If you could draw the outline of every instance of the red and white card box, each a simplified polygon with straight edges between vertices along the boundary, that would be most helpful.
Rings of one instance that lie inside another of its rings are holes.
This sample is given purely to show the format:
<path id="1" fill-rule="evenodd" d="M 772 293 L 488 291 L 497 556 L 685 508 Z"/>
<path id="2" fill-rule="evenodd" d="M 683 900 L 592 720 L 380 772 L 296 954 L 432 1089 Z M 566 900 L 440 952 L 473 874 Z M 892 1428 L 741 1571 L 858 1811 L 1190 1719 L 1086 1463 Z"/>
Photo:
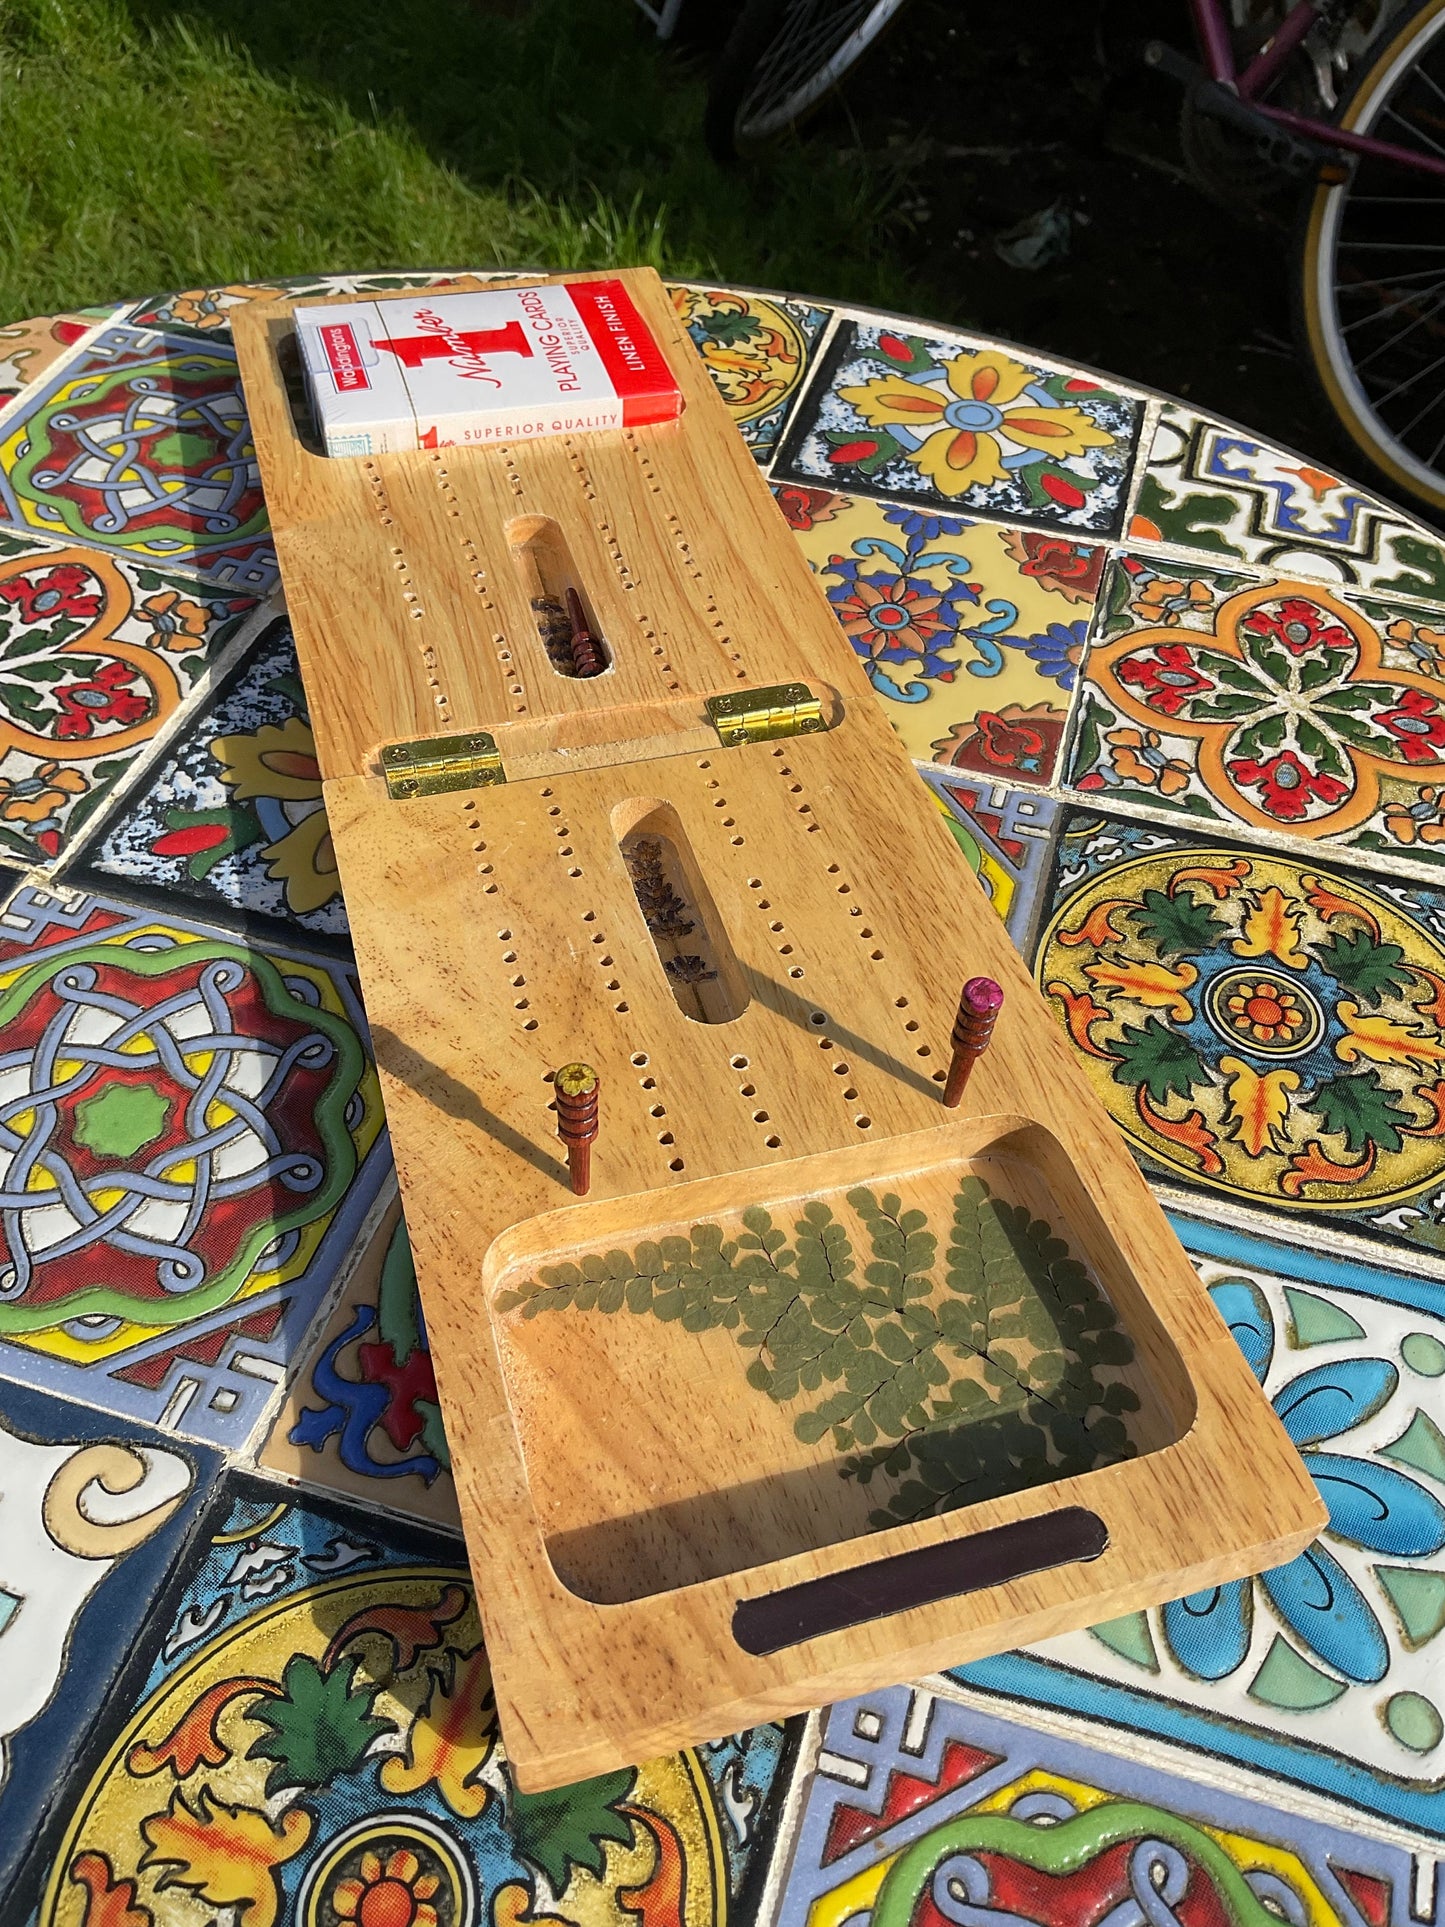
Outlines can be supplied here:
<path id="1" fill-rule="evenodd" d="M 551 435 L 617 429 L 673 419 L 682 409 L 680 390 L 652 334 L 620 281 L 604 280 L 442 294 L 420 292 L 411 300 L 357 301 L 299 307 L 294 314 L 316 420 L 328 456 L 357 455 L 456 445 L 487 445 Z"/>

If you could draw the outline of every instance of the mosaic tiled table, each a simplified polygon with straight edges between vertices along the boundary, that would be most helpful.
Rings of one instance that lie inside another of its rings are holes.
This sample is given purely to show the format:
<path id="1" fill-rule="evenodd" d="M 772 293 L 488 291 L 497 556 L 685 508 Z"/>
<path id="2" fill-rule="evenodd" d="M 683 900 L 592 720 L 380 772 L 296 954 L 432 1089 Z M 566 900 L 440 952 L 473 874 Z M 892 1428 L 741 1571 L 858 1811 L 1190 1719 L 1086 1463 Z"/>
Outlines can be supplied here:
<path id="1" fill-rule="evenodd" d="M 1251 1581 L 544 1796 L 515 1790 L 502 1753 L 299 680 L 226 326 L 230 307 L 277 290 L 228 286 L 0 328 L 0 1157 L 0 1920 L 84 1927 L 724 1927 L 1170 1927 L 1445 1924 L 1445 944 L 1445 543 L 1395 510 L 1288 452 L 1138 389 L 929 325 L 717 288 L 678 287 L 677 305 L 953 835 L 977 870 L 1329 1501 L 1331 1529 L 1304 1558 Z M 387 276 L 296 284 L 298 293 L 441 279 Z"/>

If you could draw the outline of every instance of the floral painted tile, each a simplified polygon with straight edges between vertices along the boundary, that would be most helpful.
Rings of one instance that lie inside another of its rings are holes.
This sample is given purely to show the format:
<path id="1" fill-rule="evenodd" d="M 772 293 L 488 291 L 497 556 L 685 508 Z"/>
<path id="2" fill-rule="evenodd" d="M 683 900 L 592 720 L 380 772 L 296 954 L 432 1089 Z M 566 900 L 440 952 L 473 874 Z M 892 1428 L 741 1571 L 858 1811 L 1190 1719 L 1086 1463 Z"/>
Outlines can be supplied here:
<path id="1" fill-rule="evenodd" d="M 919 770 L 947 817 L 951 831 L 1017 946 L 1025 950 L 1047 877 L 1049 852 L 1060 806 L 1046 795 L 927 765 Z"/>
<path id="2" fill-rule="evenodd" d="M 776 497 L 902 741 L 913 759 L 1011 782 L 1046 783 L 1052 781 L 1105 552 L 1059 534 L 997 527 L 862 497 L 842 496 L 789 484 L 775 488 Z"/>
<path id="3" fill-rule="evenodd" d="M 352 966 L 275 943 L 253 948 L 219 928 L 109 897 L 57 896 L 23 886 L 0 914 L 0 1176 L 12 1201 L 0 1230 L 0 1375 L 219 1443 L 243 1442 L 256 1427 L 282 1373 L 364 1229 L 389 1164 L 382 1111 Z"/>
<path id="4" fill-rule="evenodd" d="M 1329 1506 L 1330 1525 L 1311 1549 L 1285 1566 L 1027 1649 L 1029 1653 L 962 1669 L 960 1677 L 1025 1694 L 1031 1706 L 1052 1704 L 1154 1734 L 1346 1803 L 1374 1819 L 1440 1843 L 1445 1837 L 1445 1431 L 1445 1293 L 1422 1280 L 1308 1249 L 1255 1239 L 1229 1225 L 1181 1216 L 1175 1226 Z"/>
<path id="5" fill-rule="evenodd" d="M 259 1455 L 261 1465 L 279 1473 L 460 1530 L 455 1493 L 411 1249 L 395 1192 L 329 1320 L 319 1332 Z"/>
<path id="6" fill-rule="evenodd" d="M 114 877 L 155 885 L 208 907 L 262 916 L 317 934 L 345 937 L 347 924 L 322 798 L 322 788 L 291 631 L 284 619 L 275 622 L 200 710 L 166 757 L 128 796 L 125 808 L 82 853 L 86 877 Z"/>
<path id="7" fill-rule="evenodd" d="M 1093 1744 L 1032 1719 L 1008 1720 L 995 1700 L 947 1678 L 871 1692 L 810 1717 L 790 1798 L 797 1824 L 758 1918 L 758 1927 L 833 1927 L 848 1919 L 886 1927 L 945 1920 L 955 1927 L 1249 1927 L 1416 1927 L 1445 1919 L 1445 1888 L 1436 1897 L 1434 1854 L 1381 1829 L 1373 1839 L 1349 1810 L 1301 1815 L 1298 1801 L 1276 1806 L 1268 1785 L 1194 1775 L 1188 1755 L 1155 1747 L 1147 1758 L 1104 1730 Z"/>
<path id="8" fill-rule="evenodd" d="M 86 1737 L 136 1648 L 152 1644 L 151 1615 L 165 1609 L 168 1581 L 220 1466 L 219 1455 L 65 1401 L 13 1387 L 0 1388 L 0 1892 L 12 1903 L 21 1862 L 33 1848 L 58 1791 L 78 1762 L 87 1771 Z"/>
<path id="9" fill-rule="evenodd" d="M 123 326 L 105 327 L 44 379 L 23 390 L 0 418 L 0 520 L 17 530 L 76 540 L 149 566 L 179 567 L 239 593 L 265 594 L 277 583 L 277 567 L 236 360 L 228 343 Z"/>
<path id="10" fill-rule="evenodd" d="M 133 327 L 169 329 L 208 337 L 226 333 L 233 308 L 250 303 L 419 287 L 445 286 L 462 271 L 419 271 L 363 276 L 341 274 L 211 286 L 149 296 L 131 308 L 125 318 Z M 503 278 L 503 270 L 466 270 L 480 279 Z"/>
<path id="11" fill-rule="evenodd" d="M 1410 606 L 1302 580 L 1256 578 L 1127 552 L 1115 558 L 1090 647 L 1066 780 L 1075 789 L 1207 819 L 1440 865 L 1445 841 L 1445 612 L 1435 623 Z"/>
<path id="12" fill-rule="evenodd" d="M 1195 415 L 1171 402 L 1160 411 L 1149 454 L 1143 465 L 1128 534 L 1131 543 L 1156 543 L 1384 594 L 1445 602 L 1445 545 L 1437 533 L 1295 453 L 1266 445 L 1242 430 Z"/>
<path id="13" fill-rule="evenodd" d="M 323 276 L 276 281 L 214 285 L 147 296 L 128 311 L 124 319 L 135 328 L 227 338 L 230 314 L 234 308 L 251 303 L 324 295 L 332 290 L 332 279 Z"/>
<path id="14" fill-rule="evenodd" d="M 98 326 L 95 319 L 79 313 L 39 317 L 0 327 L 0 400 L 8 399 L 13 393 L 37 380 L 71 347 Z"/>
<path id="15" fill-rule="evenodd" d="M 84 826 L 102 812 L 134 769 L 181 723 L 213 668 L 225 659 L 256 605 L 254 599 L 84 546 L 57 544 L 0 530 L 0 857 L 27 866 L 50 867 L 67 852 Z"/>
<path id="16" fill-rule="evenodd" d="M 1088 1080 L 1147 1171 L 1175 1185 L 1294 1222 L 1293 1237 L 1313 1237 L 1309 1224 L 1330 1226 L 1384 1247 L 1445 1251 L 1445 894 L 1420 884 L 1383 883 L 1319 864 L 1318 856 L 1184 837 L 1160 826 L 1075 812 L 1065 819 L 1054 857 L 1052 899 L 1034 960 L 1036 981 L 1067 1030 Z"/>
<path id="17" fill-rule="evenodd" d="M 830 318 L 831 310 L 805 302 L 741 291 L 672 284 L 669 289 L 677 311 L 742 434 L 760 464 L 769 461 L 793 403 L 801 392 L 812 354 Z"/>
<path id="18" fill-rule="evenodd" d="M 841 323 L 786 439 L 774 470 L 776 479 L 906 497 L 946 510 L 1041 522 L 1082 533 L 1118 533 L 1144 405 L 1142 399 L 1108 390 L 1091 379 L 981 341 L 906 334 L 879 322 Z"/>
<path id="19" fill-rule="evenodd" d="M 277 1485 L 233 1476 L 207 1546 L 197 1546 L 149 1675 L 111 1711 L 112 1744 L 83 1787 L 76 1788 L 27 1898 L 38 1927 L 220 1927 L 520 1927 L 521 1922 L 710 1927 L 748 1916 L 749 1877 L 771 1838 L 769 1819 L 785 1735 L 771 1725 L 537 1796 L 516 1789 L 498 1736 L 491 1678 L 469 1573 L 458 1541 L 295 1496 Z"/>
<path id="20" fill-rule="evenodd" d="M 1263 1270 L 1204 1261 L 1200 1273 L 1330 1507 L 1330 1526 L 1312 1548 L 1289 1565 L 1041 1646 L 1044 1657 L 1087 1662 L 1091 1670 L 1329 1752 L 1348 1755 L 1379 1779 L 1438 1782 L 1445 1729 L 1445 1648 L 1434 1650 L 1445 1621 L 1445 1436 L 1436 1420 L 1445 1420 L 1445 1318 L 1383 1300 L 1390 1276 L 1378 1271 L 1369 1295 L 1288 1282 Z M 1445 1835 L 1445 1802 L 1436 1797 L 1441 1829 Z"/>

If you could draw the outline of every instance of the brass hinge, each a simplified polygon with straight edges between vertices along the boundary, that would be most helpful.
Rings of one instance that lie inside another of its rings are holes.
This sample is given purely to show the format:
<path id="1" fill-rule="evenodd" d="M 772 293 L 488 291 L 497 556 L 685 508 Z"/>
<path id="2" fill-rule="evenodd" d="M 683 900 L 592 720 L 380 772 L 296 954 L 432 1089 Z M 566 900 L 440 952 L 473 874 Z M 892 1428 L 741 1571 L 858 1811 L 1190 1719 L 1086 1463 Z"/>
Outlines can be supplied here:
<path id="1" fill-rule="evenodd" d="M 820 700 L 804 683 L 796 682 L 706 698 L 706 708 L 723 746 L 735 746 L 820 731 L 825 727 Z"/>
<path id="2" fill-rule="evenodd" d="M 381 750 L 381 761 L 390 799 L 407 800 L 463 789 L 504 783 L 506 779 L 501 757 L 492 734 L 482 730 L 462 734 L 389 744 Z"/>

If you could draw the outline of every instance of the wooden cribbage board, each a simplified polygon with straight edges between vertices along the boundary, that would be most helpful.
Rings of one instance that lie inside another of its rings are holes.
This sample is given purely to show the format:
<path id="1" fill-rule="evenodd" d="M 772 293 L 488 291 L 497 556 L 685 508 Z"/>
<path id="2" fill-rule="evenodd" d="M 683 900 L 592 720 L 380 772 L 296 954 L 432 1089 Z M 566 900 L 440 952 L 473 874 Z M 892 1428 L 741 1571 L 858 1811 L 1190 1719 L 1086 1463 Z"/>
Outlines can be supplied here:
<path id="1" fill-rule="evenodd" d="M 1105 1619 L 1286 1561 L 1306 1546 L 1325 1517 L 1315 1489 L 1025 970 L 898 743 L 654 274 L 625 277 L 683 386 L 679 422 L 605 435 L 330 461 L 307 449 L 282 377 L 291 306 L 239 310 L 233 323 L 361 973 L 508 1755 L 525 1789 L 553 1786 L 816 1704 Z M 839 1478 L 832 1444 L 800 1445 L 779 1408 L 747 1391 L 732 1338 L 634 1318 L 508 1320 L 497 1294 L 557 1253 L 610 1250 L 762 1202 L 784 1223 L 801 1201 L 894 1182 L 942 1195 L 963 1170 L 1032 1205 L 1086 1258 L 1134 1342 L 1147 1397 L 1130 1461 L 872 1534 L 869 1495 Z M 638 823 L 662 823 L 690 853 L 737 1016 L 713 1022 L 679 1008 L 618 847 Z M 393 797 L 381 769 L 384 747 L 480 733 L 494 739 L 506 782 L 469 781 L 439 794 Z M 539 634 L 527 557 L 578 586 L 613 659 L 595 680 L 558 674 Z M 806 682 L 828 728 L 724 748 L 705 699 Z M 586 1202 L 571 1200 L 548 1078 L 576 1058 L 601 1072 L 602 1123 Z M 998 1030 L 957 1114 L 939 1102 L 961 981 L 982 973 L 1006 989 Z"/>

